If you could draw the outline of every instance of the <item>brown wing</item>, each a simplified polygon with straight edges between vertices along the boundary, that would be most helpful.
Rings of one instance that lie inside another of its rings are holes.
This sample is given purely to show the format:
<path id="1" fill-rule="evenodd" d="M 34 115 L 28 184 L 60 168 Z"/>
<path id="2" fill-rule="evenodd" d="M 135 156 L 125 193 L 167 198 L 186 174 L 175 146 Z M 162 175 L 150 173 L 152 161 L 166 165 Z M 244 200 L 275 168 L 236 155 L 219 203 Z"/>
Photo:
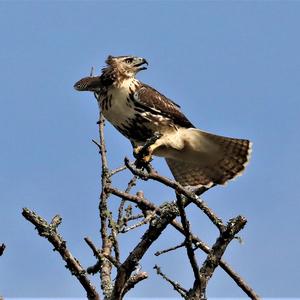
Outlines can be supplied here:
<path id="1" fill-rule="evenodd" d="M 164 116 L 170 119 L 177 125 L 188 128 L 194 127 L 193 125 L 185 116 L 180 110 L 180 106 L 157 91 L 151 87 L 143 83 L 139 87 L 134 94 L 134 100 L 136 105 L 142 107 L 145 111 L 149 111 L 155 114 L 159 114 Z"/>

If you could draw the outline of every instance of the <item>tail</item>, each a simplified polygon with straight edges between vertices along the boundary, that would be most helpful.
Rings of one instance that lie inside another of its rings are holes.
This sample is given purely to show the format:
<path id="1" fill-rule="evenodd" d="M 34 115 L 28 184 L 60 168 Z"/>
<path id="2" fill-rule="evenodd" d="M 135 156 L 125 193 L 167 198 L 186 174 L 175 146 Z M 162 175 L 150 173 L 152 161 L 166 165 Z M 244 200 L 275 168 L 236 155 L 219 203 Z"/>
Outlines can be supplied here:
<path id="1" fill-rule="evenodd" d="M 172 151 L 172 155 L 166 157 L 167 163 L 173 175 L 178 182 L 184 186 L 201 187 L 203 186 L 208 188 L 216 184 L 224 184 L 229 180 L 241 175 L 250 159 L 252 144 L 249 140 L 224 137 L 204 132 L 198 129 L 191 128 L 186 130 L 182 137 L 184 147 L 178 151 Z"/>

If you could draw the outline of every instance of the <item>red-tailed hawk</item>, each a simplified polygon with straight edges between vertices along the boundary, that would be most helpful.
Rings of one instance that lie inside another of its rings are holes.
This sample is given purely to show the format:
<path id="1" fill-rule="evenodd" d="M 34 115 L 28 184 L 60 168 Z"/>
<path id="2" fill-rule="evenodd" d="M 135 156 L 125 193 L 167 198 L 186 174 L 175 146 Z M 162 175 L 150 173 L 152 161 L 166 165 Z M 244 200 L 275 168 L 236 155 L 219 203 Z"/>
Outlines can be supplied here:
<path id="1" fill-rule="evenodd" d="M 107 66 L 103 68 L 101 76 L 93 77 L 86 77 L 78 81 L 73 87 L 79 91 L 90 91 L 94 93 L 105 118 L 125 136 L 129 139 L 134 147 L 135 152 L 138 152 L 147 140 L 157 133 L 161 136 L 154 144 L 149 147 L 149 155 L 143 158 L 147 161 L 153 155 L 164 157 L 176 180 L 184 186 L 201 187 L 201 186 L 210 187 L 215 184 L 223 184 L 241 174 L 249 160 L 251 149 L 251 144 L 250 140 L 224 137 L 205 132 L 194 127 L 181 111 L 180 106 L 151 87 L 134 78 L 138 72 L 146 69 L 147 62 L 144 58 L 129 56 L 123 56 L 115 57 L 109 56 L 106 61 Z"/>

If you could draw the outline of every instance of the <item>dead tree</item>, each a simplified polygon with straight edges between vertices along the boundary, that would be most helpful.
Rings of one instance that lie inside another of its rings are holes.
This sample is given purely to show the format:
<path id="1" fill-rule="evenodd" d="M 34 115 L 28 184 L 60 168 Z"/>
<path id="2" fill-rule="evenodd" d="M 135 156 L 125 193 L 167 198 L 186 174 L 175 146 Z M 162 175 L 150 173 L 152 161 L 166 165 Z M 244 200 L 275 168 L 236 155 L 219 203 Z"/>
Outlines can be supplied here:
<path id="1" fill-rule="evenodd" d="M 81 265 L 78 259 L 73 256 L 67 246 L 66 242 L 58 232 L 57 229 L 63 219 L 59 215 L 55 216 L 50 223 L 27 208 L 23 208 L 23 216 L 35 226 L 39 234 L 47 239 L 61 256 L 70 272 L 77 278 L 85 290 L 89 299 L 100 299 L 100 295 L 90 281 L 89 276 L 100 274 L 101 288 L 105 300 L 122 300 L 127 292 L 132 289 L 140 282 L 148 278 L 147 272 L 139 270 L 140 263 L 149 248 L 163 233 L 167 226 L 173 226 L 183 238 L 183 242 L 168 249 L 156 252 L 157 256 L 184 247 L 194 276 L 194 281 L 187 289 L 164 274 L 159 266 L 154 266 L 158 275 L 167 281 L 178 293 L 183 299 L 206 299 L 206 291 L 207 285 L 215 270 L 219 266 L 228 274 L 245 293 L 250 299 L 260 299 L 254 291 L 226 262 L 221 259 L 228 245 L 245 225 L 247 221 L 244 217 L 238 216 L 224 223 L 208 206 L 199 196 L 208 189 L 203 188 L 195 193 L 185 188 L 175 181 L 158 174 L 150 164 L 142 167 L 138 157 L 136 162 L 131 162 L 125 157 L 125 164 L 119 168 L 113 170 L 109 168 L 106 153 L 106 148 L 104 136 L 104 118 L 100 112 L 99 131 L 100 138 L 99 142 L 92 140 L 98 147 L 101 158 L 101 191 L 99 203 L 100 233 L 102 241 L 101 247 L 96 246 L 88 236 L 84 239 L 94 255 L 96 260 L 94 265 L 86 268 Z M 193 233 L 185 210 L 188 205 L 193 205 L 204 213 L 218 230 L 219 234 L 211 248 Z M 143 192 L 130 193 L 132 187 L 136 185 L 139 180 L 153 180 L 175 191 L 176 201 L 165 202 L 158 206 L 146 198 Z M 129 253 L 123 262 L 120 258 L 121 247 L 118 237 L 141 226 L 145 228 L 142 238 Z M 125 190 L 120 190 L 113 186 L 112 179 L 114 175 L 127 169 L 133 174 Z M 117 213 L 113 213 L 109 207 L 109 201 L 112 201 L 112 196 L 118 197 L 120 201 Z M 196 251 L 203 251 L 208 255 L 200 266 L 196 256 Z M 113 281 L 112 272 L 115 268 L 117 277 Z M 154 141 L 150 139 L 145 148 Z M 176 220 L 178 216 L 180 221 Z"/>

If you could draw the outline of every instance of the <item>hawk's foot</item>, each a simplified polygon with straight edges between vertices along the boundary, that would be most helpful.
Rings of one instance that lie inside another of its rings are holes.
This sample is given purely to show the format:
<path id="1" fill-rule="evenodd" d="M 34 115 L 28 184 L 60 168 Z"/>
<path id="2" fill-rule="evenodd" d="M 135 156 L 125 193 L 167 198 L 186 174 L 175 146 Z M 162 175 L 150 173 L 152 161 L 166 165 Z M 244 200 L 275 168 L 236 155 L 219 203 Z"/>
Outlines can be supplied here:
<path id="1" fill-rule="evenodd" d="M 148 169 L 149 168 L 149 164 L 152 159 L 152 156 L 153 152 L 162 144 L 158 141 L 162 135 L 161 133 L 155 132 L 153 136 L 149 138 L 143 146 L 138 146 L 134 147 L 133 152 L 134 157 L 136 158 L 136 162 L 135 163 L 137 167 L 142 168 Z"/>
<path id="2" fill-rule="evenodd" d="M 152 161 L 152 155 L 150 152 L 149 154 L 142 157 L 141 156 L 141 160 L 143 161 L 143 163 L 147 164 Z"/>
<path id="3" fill-rule="evenodd" d="M 140 157 L 140 153 L 143 148 L 143 146 L 137 146 L 133 148 L 133 156 L 137 159 L 141 158 Z"/>
<path id="4" fill-rule="evenodd" d="M 151 146 L 147 147 L 143 146 L 138 146 L 133 149 L 133 154 L 136 159 L 136 161 L 135 163 L 138 168 L 145 169 L 143 168 L 147 169 L 147 165 L 149 164 L 152 159 L 153 148 L 152 150 Z"/>

